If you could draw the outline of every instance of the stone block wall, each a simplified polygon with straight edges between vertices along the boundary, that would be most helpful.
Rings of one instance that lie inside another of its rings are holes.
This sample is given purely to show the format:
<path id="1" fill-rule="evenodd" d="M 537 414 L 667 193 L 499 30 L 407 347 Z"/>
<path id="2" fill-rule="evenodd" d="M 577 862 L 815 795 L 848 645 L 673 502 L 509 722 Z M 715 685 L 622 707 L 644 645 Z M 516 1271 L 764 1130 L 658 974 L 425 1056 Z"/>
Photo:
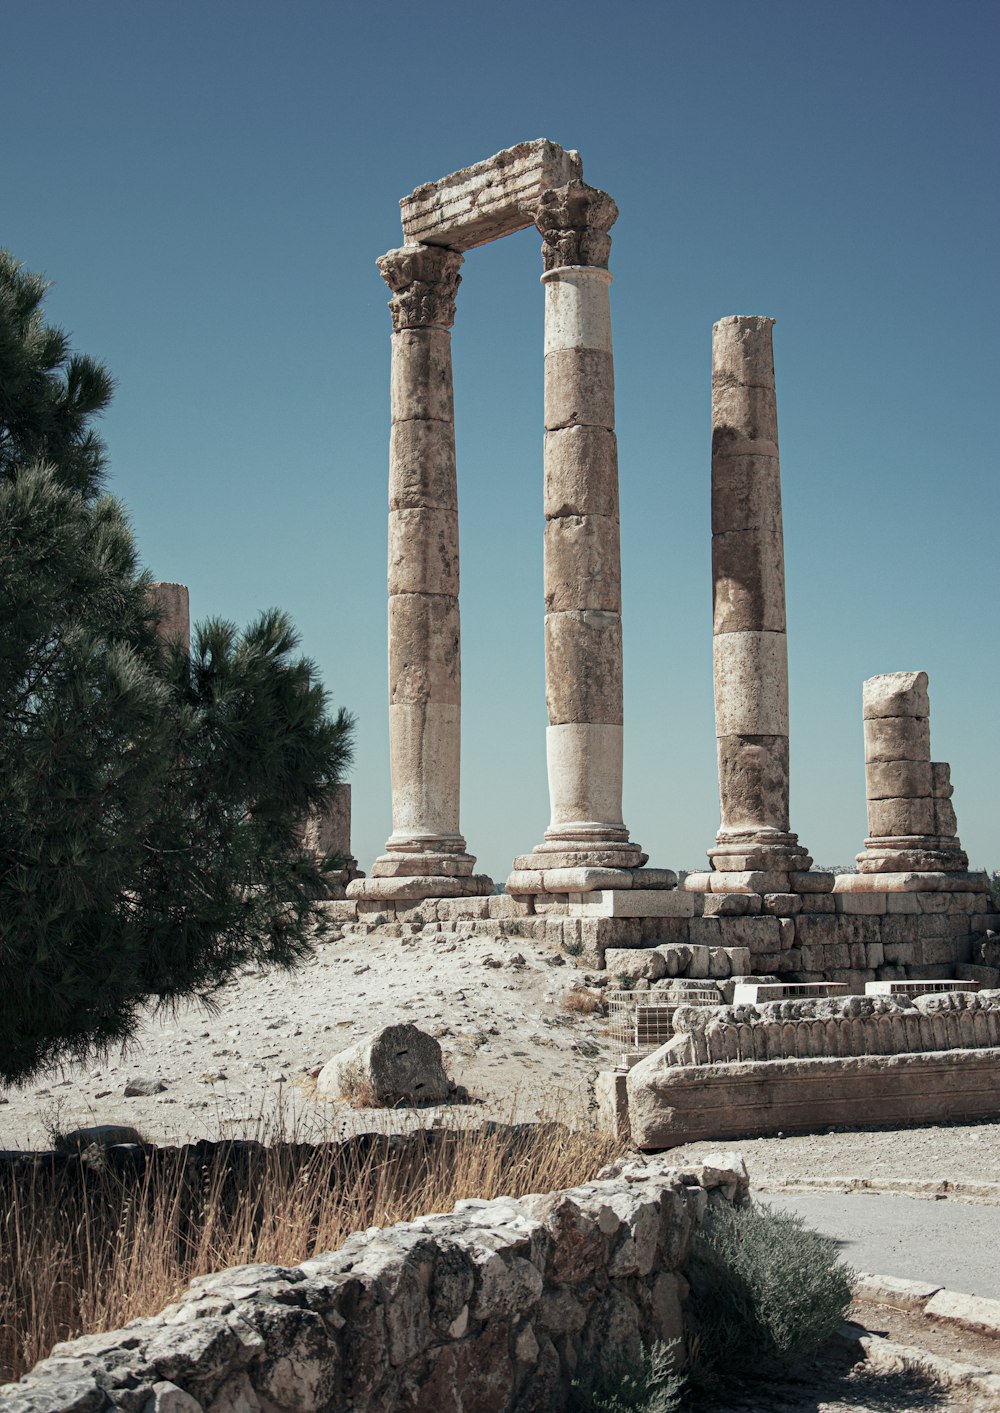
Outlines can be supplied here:
<path id="1" fill-rule="evenodd" d="M 686 1264 L 695 1232 L 711 1202 L 743 1202 L 748 1192 L 746 1169 L 729 1153 L 688 1169 L 623 1161 L 597 1182 L 556 1194 L 459 1203 L 454 1212 L 354 1235 L 339 1249 L 293 1267 L 247 1266 L 198 1279 L 162 1313 L 119 1330 L 62 1343 L 18 1384 L 0 1387 L 0 1413 L 99 1413 L 116 1408 L 133 1413 L 299 1413 L 305 1409 L 353 1409 L 357 1413 L 453 1413 L 474 1408 L 479 1413 L 547 1413 L 564 1408 L 574 1373 L 598 1374 L 613 1361 L 638 1360 L 643 1344 L 681 1337 L 685 1328 Z"/>
<path id="2" fill-rule="evenodd" d="M 960 977 L 990 986 L 1000 985 L 1000 927 L 1000 914 L 991 912 L 987 893 L 953 888 L 949 890 L 798 893 L 716 893 L 675 890 L 661 894 L 658 916 L 598 916 L 599 903 L 580 905 L 563 898 L 493 896 L 476 899 L 445 899 L 393 905 L 348 901 L 325 905 L 334 936 L 381 929 L 390 936 L 445 932 L 460 936 L 521 936 L 562 950 L 568 959 L 627 978 L 630 984 L 666 985 L 672 977 L 711 978 L 723 983 L 733 976 L 775 976 L 790 982 L 838 981 L 861 993 L 867 981 Z"/>

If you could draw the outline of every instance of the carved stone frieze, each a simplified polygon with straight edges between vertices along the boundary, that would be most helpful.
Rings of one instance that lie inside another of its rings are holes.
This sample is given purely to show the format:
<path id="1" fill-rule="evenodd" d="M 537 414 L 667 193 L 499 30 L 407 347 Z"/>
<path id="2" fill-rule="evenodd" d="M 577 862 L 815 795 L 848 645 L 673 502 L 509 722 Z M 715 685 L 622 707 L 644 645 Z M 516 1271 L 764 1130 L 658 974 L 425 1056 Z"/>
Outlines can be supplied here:
<path id="1" fill-rule="evenodd" d="M 607 269 L 612 241 L 608 233 L 619 215 L 617 205 L 608 194 L 579 180 L 574 180 L 563 186 L 546 191 L 537 203 L 530 208 L 532 219 L 543 238 L 543 258 L 545 271 L 571 266 L 592 266 Z"/>
<path id="2" fill-rule="evenodd" d="M 379 271 L 393 292 L 389 304 L 394 331 L 431 326 L 451 329 L 455 316 L 455 299 L 461 279 L 459 271 L 464 259 L 461 253 L 444 247 L 421 245 L 408 245 L 388 252 L 377 260 Z"/>

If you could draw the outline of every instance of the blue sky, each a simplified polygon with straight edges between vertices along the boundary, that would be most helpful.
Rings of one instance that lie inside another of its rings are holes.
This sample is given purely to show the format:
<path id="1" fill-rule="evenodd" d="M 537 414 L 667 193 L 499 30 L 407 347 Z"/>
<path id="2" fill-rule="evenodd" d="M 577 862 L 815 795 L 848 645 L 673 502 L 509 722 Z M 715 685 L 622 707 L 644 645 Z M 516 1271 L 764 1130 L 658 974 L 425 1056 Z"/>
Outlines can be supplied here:
<path id="1" fill-rule="evenodd" d="M 791 694 L 792 824 L 820 863 L 850 862 L 866 833 L 860 684 L 875 672 L 920 668 L 930 672 L 933 756 L 951 761 L 960 831 L 975 866 L 1000 867 L 998 345 L 997 4 L 890 0 L 528 4 L 186 0 L 4 0 L 2 244 L 53 281 L 48 314 L 116 373 L 119 392 L 104 422 L 116 491 L 129 505 L 144 559 L 156 576 L 189 584 L 194 614 L 246 620 L 271 604 L 291 611 L 335 701 L 358 713 L 354 847 L 366 867 L 390 830 L 385 657 L 385 537 L 390 323 L 374 258 L 400 242 L 397 199 L 419 185 L 525 139 L 545 136 L 582 152 L 585 176 L 619 203 L 612 258 L 621 486 L 626 697 L 625 821 L 658 866 L 700 867 L 718 825 L 711 673 L 709 404 L 711 323 L 733 312 L 774 315 L 784 498 Z M 454 339 L 463 586 L 463 829 L 483 868 L 498 878 L 541 838 L 547 819 L 542 618 L 541 305 L 539 238 L 528 231 L 467 256 Z"/>

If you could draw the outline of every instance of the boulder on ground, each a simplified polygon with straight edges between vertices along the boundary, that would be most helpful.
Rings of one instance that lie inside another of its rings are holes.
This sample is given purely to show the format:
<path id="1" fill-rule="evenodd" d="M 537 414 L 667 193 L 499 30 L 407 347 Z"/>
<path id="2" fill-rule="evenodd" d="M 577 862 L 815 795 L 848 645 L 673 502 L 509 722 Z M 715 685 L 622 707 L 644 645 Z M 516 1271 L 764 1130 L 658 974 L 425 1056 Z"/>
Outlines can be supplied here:
<path id="1" fill-rule="evenodd" d="M 409 1023 L 387 1027 L 357 1042 L 335 1056 L 323 1068 L 316 1079 L 319 1093 L 346 1099 L 357 1105 L 379 1107 L 397 1104 L 437 1103 L 449 1097 L 451 1086 L 443 1068 L 441 1048 L 436 1039 Z"/>

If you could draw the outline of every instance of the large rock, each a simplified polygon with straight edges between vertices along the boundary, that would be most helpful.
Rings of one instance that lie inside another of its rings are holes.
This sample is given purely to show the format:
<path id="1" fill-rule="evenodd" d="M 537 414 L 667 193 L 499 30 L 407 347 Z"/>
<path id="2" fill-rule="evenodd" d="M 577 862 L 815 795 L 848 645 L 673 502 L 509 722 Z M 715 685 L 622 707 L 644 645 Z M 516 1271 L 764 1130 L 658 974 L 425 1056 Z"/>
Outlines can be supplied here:
<path id="1" fill-rule="evenodd" d="M 411 1024 L 406 1023 L 387 1027 L 357 1042 L 331 1059 L 317 1077 L 317 1088 L 320 1093 L 348 1099 L 356 1103 L 380 1106 L 398 1104 L 439 1103 L 448 1097 L 451 1087 L 442 1065 L 441 1048 L 436 1039 Z"/>

